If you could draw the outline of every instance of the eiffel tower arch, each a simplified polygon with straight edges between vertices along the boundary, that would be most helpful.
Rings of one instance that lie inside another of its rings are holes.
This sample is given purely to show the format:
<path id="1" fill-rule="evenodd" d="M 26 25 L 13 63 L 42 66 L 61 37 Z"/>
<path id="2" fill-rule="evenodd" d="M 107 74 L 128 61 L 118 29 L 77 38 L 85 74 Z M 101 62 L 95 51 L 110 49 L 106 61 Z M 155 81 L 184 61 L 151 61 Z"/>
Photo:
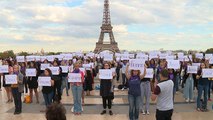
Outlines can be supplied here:
<path id="1" fill-rule="evenodd" d="M 104 5 L 103 20 L 101 28 L 101 31 L 98 42 L 96 43 L 96 47 L 94 51 L 94 53 L 100 53 L 102 51 L 107 50 L 111 51 L 115 53 L 116 52 L 120 52 L 119 48 L 118 47 L 118 43 L 115 41 L 112 29 L 113 29 L 112 25 L 111 24 L 110 12 L 109 5 L 109 0 L 104 0 Z M 103 41 L 105 40 L 104 39 L 106 34 L 110 35 L 109 36 L 110 41 L 108 43 Z"/>

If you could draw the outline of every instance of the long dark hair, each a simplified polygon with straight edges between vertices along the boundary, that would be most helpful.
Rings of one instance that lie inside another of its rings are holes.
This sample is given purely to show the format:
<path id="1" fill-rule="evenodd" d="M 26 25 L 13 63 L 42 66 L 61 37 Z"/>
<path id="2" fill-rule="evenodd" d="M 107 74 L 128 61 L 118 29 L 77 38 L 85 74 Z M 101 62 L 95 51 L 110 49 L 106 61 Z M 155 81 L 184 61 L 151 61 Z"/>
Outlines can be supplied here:
<path id="1" fill-rule="evenodd" d="M 49 74 L 49 76 L 52 76 L 52 73 L 50 69 L 48 68 L 46 68 L 45 71 L 47 71 Z"/>

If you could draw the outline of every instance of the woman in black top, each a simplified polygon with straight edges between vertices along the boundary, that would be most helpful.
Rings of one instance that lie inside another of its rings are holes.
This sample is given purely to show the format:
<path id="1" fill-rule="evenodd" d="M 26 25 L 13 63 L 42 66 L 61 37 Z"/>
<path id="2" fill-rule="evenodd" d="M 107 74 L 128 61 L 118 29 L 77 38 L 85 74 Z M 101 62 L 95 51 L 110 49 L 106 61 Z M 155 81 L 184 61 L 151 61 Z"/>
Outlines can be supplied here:
<path id="1" fill-rule="evenodd" d="M 11 84 L 6 84 L 5 79 L 5 75 L 8 75 L 10 73 L 4 73 L 3 76 L 3 87 L 5 88 L 7 95 L 8 100 L 7 100 L 6 104 L 7 103 L 13 102 L 13 98 L 11 88 Z M 3 63 L 3 65 L 8 65 L 9 69 L 8 67 L 9 71 L 11 70 L 12 73 L 13 71 L 12 64 L 10 60 L 5 60 Z"/>
<path id="2" fill-rule="evenodd" d="M 37 89 L 38 87 L 38 80 L 37 82 L 38 78 L 38 71 L 37 73 L 38 70 L 35 64 L 35 62 L 30 62 L 29 67 L 30 68 L 35 68 L 36 70 L 37 75 L 34 77 L 29 77 L 27 78 L 28 84 L 28 86 L 30 90 L 30 99 L 31 99 L 30 103 L 34 102 L 33 101 L 33 90 L 34 92 L 36 97 L 37 103 L 36 101 L 37 105 L 39 102 L 39 98 Z"/>
<path id="3" fill-rule="evenodd" d="M 114 96 L 113 89 L 112 80 L 109 80 L 101 79 L 100 86 L 100 95 L 102 96 L 103 106 L 104 109 L 101 113 L 101 115 L 106 114 L 106 110 L 107 104 L 108 101 L 108 107 L 110 116 L 111 115 L 113 115 L 113 112 L 111 111 L 112 103 L 113 98 L 114 100 Z M 110 69 L 111 68 L 111 64 L 109 63 L 104 63 L 103 65 L 105 66 L 102 68 L 106 69 Z M 112 75 L 115 76 L 115 75 L 116 74 Z"/>
<path id="4" fill-rule="evenodd" d="M 60 68 L 59 66 L 59 62 L 56 60 L 53 61 L 53 66 L 56 67 L 59 67 L 59 74 L 60 75 L 52 75 L 52 79 L 55 81 L 54 88 L 54 95 L 53 100 L 59 103 L 60 103 L 62 94 L 61 92 L 62 78 L 62 71 L 61 66 Z"/>
<path id="5" fill-rule="evenodd" d="M 92 70 L 91 68 L 86 68 L 86 72 L 84 84 L 84 91 L 85 91 L 87 96 L 91 95 L 90 94 L 90 90 L 91 92 L 93 90 L 92 85 L 93 83 Z M 90 60 L 86 60 L 86 64 L 89 64 L 90 62 Z"/>
<path id="6" fill-rule="evenodd" d="M 53 99 L 54 91 L 54 87 L 53 87 L 55 82 L 53 81 L 55 80 L 51 79 L 51 86 L 44 86 L 42 87 L 42 91 L 45 102 L 46 107 L 49 107 L 47 106 L 51 105 Z M 47 77 L 51 77 L 52 79 L 52 74 L 51 70 L 47 68 L 47 69 L 44 70 L 44 75 L 43 76 Z"/>

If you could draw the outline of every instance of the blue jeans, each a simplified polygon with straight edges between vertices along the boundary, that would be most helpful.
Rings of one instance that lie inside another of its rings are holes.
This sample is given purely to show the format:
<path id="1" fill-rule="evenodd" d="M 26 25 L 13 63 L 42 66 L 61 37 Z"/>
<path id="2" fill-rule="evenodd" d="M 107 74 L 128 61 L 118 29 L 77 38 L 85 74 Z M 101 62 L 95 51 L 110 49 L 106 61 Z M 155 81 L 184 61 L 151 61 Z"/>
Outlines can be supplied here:
<path id="1" fill-rule="evenodd" d="M 151 90 L 150 82 L 148 81 L 144 82 L 141 82 L 140 87 L 141 85 L 141 108 L 139 108 L 143 111 L 144 110 L 149 111 L 150 105 Z M 144 98 L 146 101 L 145 106 L 145 110 L 144 107 Z"/>
<path id="2" fill-rule="evenodd" d="M 81 101 L 83 88 L 81 84 L 81 86 L 72 85 L 71 88 L 72 86 L 72 91 L 74 103 L 74 113 L 81 113 L 82 111 L 82 102 Z"/>
<path id="3" fill-rule="evenodd" d="M 186 99 L 193 100 L 193 96 L 194 96 L 193 92 L 194 86 L 194 81 L 192 77 L 190 79 L 190 77 L 186 79 L 186 81 L 184 89 L 184 98 Z"/>
<path id="4" fill-rule="evenodd" d="M 179 91 L 180 78 L 180 75 L 177 75 L 176 78 L 175 87 L 176 85 L 176 91 Z"/>
<path id="5" fill-rule="evenodd" d="M 15 108 L 15 112 L 21 112 L 22 110 L 22 105 L 21 94 L 18 90 L 18 88 L 12 88 L 12 93 L 14 100 Z"/>
<path id="6" fill-rule="evenodd" d="M 66 88 L 66 92 L 67 96 L 69 95 L 68 92 L 68 82 L 67 77 L 62 77 L 62 81 L 61 92 L 63 95 L 63 89 Z"/>
<path id="7" fill-rule="evenodd" d="M 50 105 L 51 105 L 53 98 L 54 94 L 53 90 L 52 92 L 48 93 L 49 94 L 43 93 L 43 95 L 45 102 L 46 107 Z"/>
<path id="8" fill-rule="evenodd" d="M 128 96 L 129 104 L 129 119 L 132 120 L 138 120 L 139 118 L 139 112 L 140 106 L 141 96 L 134 96 L 129 94 Z"/>
<path id="9" fill-rule="evenodd" d="M 204 107 L 207 108 L 207 95 L 208 89 L 208 85 L 199 85 L 198 83 L 198 91 L 197 104 L 197 108 L 201 108 L 201 99 L 202 93 L 204 90 Z"/>

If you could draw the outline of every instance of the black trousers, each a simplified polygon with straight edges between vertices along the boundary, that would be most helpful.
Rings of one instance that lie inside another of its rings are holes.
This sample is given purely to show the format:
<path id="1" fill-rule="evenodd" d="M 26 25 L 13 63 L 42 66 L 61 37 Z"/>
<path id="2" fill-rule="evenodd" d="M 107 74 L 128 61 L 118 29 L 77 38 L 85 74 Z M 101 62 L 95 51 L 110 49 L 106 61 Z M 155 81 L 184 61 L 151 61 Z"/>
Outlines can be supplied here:
<path id="1" fill-rule="evenodd" d="M 1 88 L 1 74 L 0 76 L 0 90 Z"/>
<path id="2" fill-rule="evenodd" d="M 102 97 L 103 104 L 103 108 L 106 109 L 107 108 L 107 104 L 108 105 L 108 109 L 111 109 L 112 105 L 112 99 L 109 97 Z M 107 103 L 108 101 L 108 104 Z"/>
<path id="3" fill-rule="evenodd" d="M 14 100 L 15 108 L 15 112 L 21 112 L 22 110 L 22 105 L 21 94 L 18 90 L 18 88 L 12 88 L 12 93 Z"/>
<path id="4" fill-rule="evenodd" d="M 120 75 L 120 69 L 116 69 L 116 73 L 117 75 L 116 80 L 119 81 Z"/>
<path id="5" fill-rule="evenodd" d="M 164 111 L 156 110 L 156 120 L 172 120 L 173 108 L 172 110 Z"/>
<path id="6" fill-rule="evenodd" d="M 54 87 L 54 92 L 53 101 L 60 103 L 62 94 L 61 91 L 61 81 L 56 81 Z"/>

